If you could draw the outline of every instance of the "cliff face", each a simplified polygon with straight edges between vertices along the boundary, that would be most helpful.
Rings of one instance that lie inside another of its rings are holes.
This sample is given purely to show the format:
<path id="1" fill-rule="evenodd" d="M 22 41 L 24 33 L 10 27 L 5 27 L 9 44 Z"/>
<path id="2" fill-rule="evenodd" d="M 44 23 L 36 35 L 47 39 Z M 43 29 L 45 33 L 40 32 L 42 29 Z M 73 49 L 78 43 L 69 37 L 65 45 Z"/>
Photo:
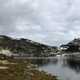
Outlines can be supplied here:
<path id="1" fill-rule="evenodd" d="M 22 38 L 20 39 L 14 39 L 10 37 L 2 35 L 0 35 L 0 48 L 3 49 L 1 48 L 5 49 L 6 49 L 6 48 L 15 53 L 19 53 L 32 54 L 35 56 L 47 55 L 47 53 L 54 52 L 58 51 L 57 50 L 57 47 L 53 47 L 46 45 L 35 42 L 34 41 Z"/>

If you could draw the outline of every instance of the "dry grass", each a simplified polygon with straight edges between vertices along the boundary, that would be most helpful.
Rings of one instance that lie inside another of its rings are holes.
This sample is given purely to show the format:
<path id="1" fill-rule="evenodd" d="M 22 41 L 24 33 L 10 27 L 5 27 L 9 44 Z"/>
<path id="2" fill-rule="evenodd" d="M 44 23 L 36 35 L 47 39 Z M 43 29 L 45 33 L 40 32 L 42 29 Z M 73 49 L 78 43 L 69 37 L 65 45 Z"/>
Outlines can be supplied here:
<path id="1" fill-rule="evenodd" d="M 41 72 L 36 69 L 34 65 L 31 64 L 26 61 L 18 60 L 13 60 L 15 61 L 11 60 L 11 61 L 6 60 L 4 61 L 3 59 L 2 63 L 0 59 L 0 66 L 4 66 L 3 67 L 8 69 L 0 69 L 0 80 L 57 80 L 55 76 L 53 76 L 49 75 L 44 72 Z"/>

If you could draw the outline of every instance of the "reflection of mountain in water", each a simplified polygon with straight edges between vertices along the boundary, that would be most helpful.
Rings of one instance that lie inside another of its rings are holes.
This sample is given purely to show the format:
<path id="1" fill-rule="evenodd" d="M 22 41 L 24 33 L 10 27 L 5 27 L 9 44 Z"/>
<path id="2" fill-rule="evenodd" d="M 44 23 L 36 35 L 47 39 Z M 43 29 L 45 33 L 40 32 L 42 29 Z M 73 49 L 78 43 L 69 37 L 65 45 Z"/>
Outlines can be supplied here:
<path id="1" fill-rule="evenodd" d="M 54 59 L 35 59 L 33 60 L 32 58 L 31 62 L 34 64 L 36 64 L 40 66 L 44 66 L 45 64 L 45 66 L 49 64 L 57 64 L 58 63 L 58 59 L 56 58 L 52 58 Z"/>
<path id="2" fill-rule="evenodd" d="M 52 64 L 58 66 L 67 67 L 77 72 L 78 73 L 80 73 L 80 63 L 79 63 L 65 59 L 64 56 L 58 56 L 58 57 L 51 59 L 53 58 L 49 59 L 35 59 L 30 61 L 34 64 L 36 64 L 40 66 L 46 66 L 50 64 Z"/>
<path id="3" fill-rule="evenodd" d="M 67 59 L 63 56 L 58 56 L 56 57 L 57 61 L 54 62 L 54 59 L 50 58 L 52 59 L 48 61 L 47 60 L 43 60 L 41 61 L 43 62 L 39 61 L 43 64 L 39 66 L 40 71 L 41 70 L 45 70 L 44 71 L 49 73 L 53 75 L 54 75 L 54 74 L 58 76 L 60 80 L 80 80 L 80 64 L 75 62 L 72 62 Z M 37 61 L 38 63 L 38 60 Z M 51 61 L 51 62 L 50 63 L 50 61 Z M 46 63 L 45 64 L 45 62 L 46 62 Z"/>
<path id="4" fill-rule="evenodd" d="M 50 62 L 49 59 L 44 59 L 46 60 L 40 59 L 34 59 L 36 60 L 32 60 L 30 61 L 34 64 L 40 65 L 38 66 L 42 65 L 40 66 L 48 64 Z"/>
<path id="5" fill-rule="evenodd" d="M 73 61 L 69 61 L 68 59 L 67 64 L 67 66 L 72 69 L 76 71 L 78 73 L 80 73 L 80 63 L 78 63 Z"/>

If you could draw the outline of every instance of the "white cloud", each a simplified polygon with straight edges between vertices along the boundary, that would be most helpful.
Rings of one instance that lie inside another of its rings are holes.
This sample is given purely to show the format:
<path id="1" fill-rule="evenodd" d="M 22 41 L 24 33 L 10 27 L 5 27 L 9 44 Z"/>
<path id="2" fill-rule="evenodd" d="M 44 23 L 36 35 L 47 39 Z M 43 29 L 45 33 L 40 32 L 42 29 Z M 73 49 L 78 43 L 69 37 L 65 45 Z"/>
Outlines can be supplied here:
<path id="1" fill-rule="evenodd" d="M 80 34 L 80 1 L 78 0 L 0 0 L 0 30 L 0 34 L 5 34 L 16 37 L 24 37 L 29 38 L 33 40 L 52 45 L 59 45 L 59 44 L 68 42 L 68 41 L 73 39 L 74 37 L 78 37 Z"/>

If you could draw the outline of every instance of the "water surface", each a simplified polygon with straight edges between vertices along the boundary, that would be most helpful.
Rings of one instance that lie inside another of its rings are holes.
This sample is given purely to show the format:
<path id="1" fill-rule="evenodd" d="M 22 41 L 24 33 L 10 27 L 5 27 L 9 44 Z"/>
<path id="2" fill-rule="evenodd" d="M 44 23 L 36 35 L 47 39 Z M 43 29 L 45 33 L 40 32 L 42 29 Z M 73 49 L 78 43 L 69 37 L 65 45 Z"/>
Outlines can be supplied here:
<path id="1" fill-rule="evenodd" d="M 43 70 L 53 75 L 59 76 L 57 77 L 60 78 L 62 80 L 80 80 L 80 64 L 78 63 L 71 62 L 66 60 L 67 59 L 63 56 L 57 56 L 57 57 L 49 59 L 42 59 L 34 60 L 33 62 L 34 64 L 38 64 L 39 65 L 39 69 L 42 70 Z"/>

